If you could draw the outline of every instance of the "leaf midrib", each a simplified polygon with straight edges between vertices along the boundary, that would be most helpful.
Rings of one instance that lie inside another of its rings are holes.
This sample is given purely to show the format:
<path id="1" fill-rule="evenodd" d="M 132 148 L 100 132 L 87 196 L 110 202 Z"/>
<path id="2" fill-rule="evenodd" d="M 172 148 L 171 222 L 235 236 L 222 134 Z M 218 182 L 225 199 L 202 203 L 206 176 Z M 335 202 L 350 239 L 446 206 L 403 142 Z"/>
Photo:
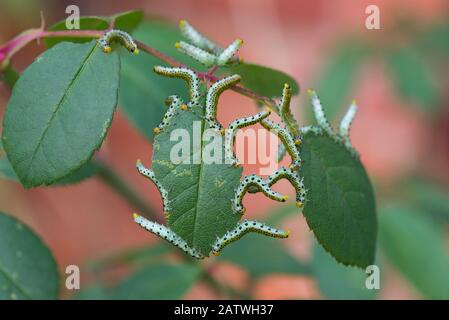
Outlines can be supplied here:
<path id="1" fill-rule="evenodd" d="M 77 71 L 68 86 L 67 89 L 57 104 L 57 105 L 45 127 L 41 135 L 30 159 L 30 162 L 26 171 L 25 177 L 28 177 L 35 157 L 38 151 L 41 147 L 44 139 L 49 129 L 59 110 L 64 103 L 67 97 L 69 92 L 75 83 L 78 77 L 83 70 L 87 65 L 91 58 L 96 47 L 96 44 L 93 44 L 92 48 L 83 63 Z"/>

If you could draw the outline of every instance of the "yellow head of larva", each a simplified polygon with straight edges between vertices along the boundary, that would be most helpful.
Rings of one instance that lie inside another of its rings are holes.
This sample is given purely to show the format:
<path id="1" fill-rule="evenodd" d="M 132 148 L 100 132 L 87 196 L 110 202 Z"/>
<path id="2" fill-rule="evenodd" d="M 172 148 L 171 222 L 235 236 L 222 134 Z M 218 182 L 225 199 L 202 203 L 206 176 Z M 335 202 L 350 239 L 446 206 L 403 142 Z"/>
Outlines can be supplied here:
<path id="1" fill-rule="evenodd" d="M 175 48 L 179 49 L 181 46 L 180 42 L 176 42 L 175 44 Z"/>
<path id="2" fill-rule="evenodd" d="M 179 27 L 182 31 L 185 27 L 186 25 L 186 20 L 180 20 L 179 23 Z"/>
<path id="3" fill-rule="evenodd" d="M 103 52 L 106 53 L 110 53 L 112 50 L 113 49 L 109 46 L 104 46 L 103 48 Z"/>
<path id="4" fill-rule="evenodd" d="M 137 213 L 133 213 L 132 216 L 134 220 L 135 220 L 140 217 Z"/>
<path id="5" fill-rule="evenodd" d="M 162 130 L 158 127 L 156 127 L 153 129 L 153 133 L 155 134 L 159 134 L 161 131 Z"/>

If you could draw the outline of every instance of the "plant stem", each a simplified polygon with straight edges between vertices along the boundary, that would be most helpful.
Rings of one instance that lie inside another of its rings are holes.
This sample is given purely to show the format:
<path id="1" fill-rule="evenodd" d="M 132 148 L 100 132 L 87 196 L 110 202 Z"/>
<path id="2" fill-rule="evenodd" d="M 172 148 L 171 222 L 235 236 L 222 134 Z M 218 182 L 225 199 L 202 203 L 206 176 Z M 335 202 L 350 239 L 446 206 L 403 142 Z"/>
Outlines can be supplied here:
<path id="1" fill-rule="evenodd" d="M 108 165 L 104 161 L 98 160 L 92 160 L 98 169 L 98 173 L 97 174 L 100 179 L 136 209 L 143 215 L 149 218 L 158 222 L 161 222 L 161 218 L 152 207 L 148 205 L 146 201 L 141 198 L 128 184 L 127 182 Z"/>

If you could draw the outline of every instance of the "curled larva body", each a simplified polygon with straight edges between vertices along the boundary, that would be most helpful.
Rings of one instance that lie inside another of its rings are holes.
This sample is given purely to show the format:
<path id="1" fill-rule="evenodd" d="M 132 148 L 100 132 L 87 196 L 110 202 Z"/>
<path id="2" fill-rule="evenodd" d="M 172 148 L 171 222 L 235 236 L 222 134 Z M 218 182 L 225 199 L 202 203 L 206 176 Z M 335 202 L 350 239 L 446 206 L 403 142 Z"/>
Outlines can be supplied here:
<path id="1" fill-rule="evenodd" d="M 223 51 L 218 57 L 216 63 L 219 66 L 223 66 L 227 64 L 233 57 L 237 52 L 243 44 L 243 40 L 239 39 L 238 39 L 234 41 L 226 48 Z"/>
<path id="2" fill-rule="evenodd" d="M 233 165 L 237 165 L 238 161 L 234 154 L 233 149 L 233 143 L 235 134 L 237 130 L 257 123 L 269 116 L 271 112 L 268 110 L 260 112 L 255 115 L 249 117 L 241 118 L 237 119 L 231 123 L 226 131 L 225 136 L 225 155 L 227 160 Z"/>
<path id="3" fill-rule="evenodd" d="M 301 161 L 300 154 L 294 139 L 287 130 L 278 124 L 271 121 L 267 119 L 263 119 L 265 120 L 260 121 L 261 125 L 268 130 L 272 131 L 273 133 L 277 135 L 284 145 L 292 159 L 292 167 L 297 168 L 301 165 Z"/>
<path id="4" fill-rule="evenodd" d="M 197 30 L 185 20 L 181 20 L 179 23 L 179 27 L 181 32 L 183 36 L 187 39 L 194 45 L 204 50 L 212 52 L 216 54 L 220 54 L 223 50 L 220 48 L 213 42 Z"/>
<path id="5" fill-rule="evenodd" d="M 217 112 L 218 98 L 222 92 L 238 83 L 242 78 L 238 75 L 232 75 L 219 80 L 212 85 L 209 89 L 206 96 L 206 103 L 205 118 L 208 123 L 209 127 L 216 129 L 220 131 L 222 130 L 222 126 L 217 120 Z"/>
<path id="6" fill-rule="evenodd" d="M 171 67 L 155 66 L 153 69 L 155 73 L 165 76 L 173 78 L 179 78 L 184 80 L 187 82 L 189 89 L 189 99 L 191 103 L 196 104 L 199 102 L 200 96 L 200 81 L 197 75 L 193 70 L 186 68 Z"/>
<path id="7" fill-rule="evenodd" d="M 282 97 L 278 105 L 279 114 L 283 122 L 291 132 L 292 136 L 297 136 L 300 134 L 298 129 L 299 127 L 297 123 L 295 118 L 291 112 L 290 104 L 292 96 L 291 87 L 286 83 L 283 88 Z"/>
<path id="8" fill-rule="evenodd" d="M 199 251 L 194 248 L 189 247 L 187 243 L 180 237 L 170 229 L 160 224 L 151 221 L 137 214 L 133 214 L 133 218 L 135 222 L 145 229 L 149 231 L 163 239 L 171 243 L 182 250 L 186 253 L 193 257 L 197 259 L 203 259 L 204 257 Z"/>
<path id="9" fill-rule="evenodd" d="M 250 232 L 254 232 L 277 238 L 287 238 L 290 232 L 279 229 L 274 228 L 260 222 L 247 220 L 245 220 L 238 224 L 234 229 L 229 231 L 224 235 L 216 240 L 212 247 L 212 254 L 218 255 L 223 248 L 227 245 L 231 243 L 236 241 L 246 234 Z"/>
<path id="10" fill-rule="evenodd" d="M 198 47 L 192 45 L 183 41 L 180 41 L 175 44 L 176 48 L 183 53 L 191 57 L 207 67 L 209 67 L 217 63 L 217 58 L 215 55 L 208 52 Z"/>
<path id="11" fill-rule="evenodd" d="M 272 190 L 269 186 L 268 182 L 260 177 L 254 174 L 247 176 L 241 181 L 239 186 L 235 192 L 234 198 L 232 203 L 233 207 L 233 211 L 236 213 L 243 214 L 245 210 L 242 203 L 244 196 L 251 186 L 257 187 L 261 192 L 269 198 L 273 200 L 281 202 L 285 202 L 288 197 Z"/>
<path id="12" fill-rule="evenodd" d="M 111 30 L 105 33 L 98 41 L 99 44 L 105 53 L 108 53 L 112 51 L 111 44 L 113 41 L 117 41 L 121 43 L 127 50 L 134 54 L 138 54 L 139 52 L 137 45 L 133 39 L 128 33 L 121 30 L 114 29 L 116 30 Z"/>
<path id="13" fill-rule="evenodd" d="M 303 181 L 303 179 L 299 177 L 298 173 L 295 171 L 290 170 L 292 169 L 282 167 L 276 171 L 276 172 L 269 176 L 267 180 L 270 187 L 280 180 L 285 179 L 289 180 L 295 189 L 296 193 L 296 204 L 298 207 L 302 207 L 305 201 L 306 194 L 306 190 Z"/>
<path id="14" fill-rule="evenodd" d="M 137 160 L 136 165 L 136 167 L 139 172 L 142 176 L 146 177 L 152 181 L 155 184 L 159 191 L 161 195 L 163 203 L 163 207 L 164 215 L 169 215 L 170 211 L 171 211 L 170 207 L 170 203 L 168 197 L 168 192 L 157 179 L 154 173 L 151 169 L 149 169 L 144 166 L 143 165 L 140 160 Z"/>

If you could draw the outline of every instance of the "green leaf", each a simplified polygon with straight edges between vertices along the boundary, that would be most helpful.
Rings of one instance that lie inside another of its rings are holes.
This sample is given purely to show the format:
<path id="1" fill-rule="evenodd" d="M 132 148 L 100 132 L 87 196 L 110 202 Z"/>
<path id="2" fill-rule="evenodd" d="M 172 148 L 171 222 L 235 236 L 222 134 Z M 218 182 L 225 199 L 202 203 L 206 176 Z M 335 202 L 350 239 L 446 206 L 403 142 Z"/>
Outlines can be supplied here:
<path id="1" fill-rule="evenodd" d="M 380 242 L 387 257 L 395 266 L 426 298 L 433 299 L 449 299 L 449 262 L 448 249 L 445 243 L 445 237 L 442 228 L 427 216 L 415 208 L 404 205 L 396 204 L 390 204 L 382 209 L 380 217 L 380 233 L 379 231 Z"/>
<path id="2" fill-rule="evenodd" d="M 249 234 L 225 249 L 220 257 L 220 259 L 229 261 L 246 269 L 253 277 L 257 277 L 272 273 L 297 274 L 311 273 L 309 267 L 305 264 L 301 262 L 290 254 L 283 248 L 278 239 L 273 239 L 257 234 Z"/>
<path id="3" fill-rule="evenodd" d="M 418 48 L 425 52 L 426 55 L 429 55 L 444 59 L 449 55 L 449 24 L 446 19 L 446 22 L 440 23 L 436 23 L 431 25 L 418 36 L 416 40 L 416 44 Z"/>
<path id="4" fill-rule="evenodd" d="M 375 203 L 372 187 L 365 170 L 359 160 L 354 158 L 344 146 L 336 142 L 326 134 L 317 136 L 311 132 L 304 135 L 301 151 L 301 155 L 303 162 L 301 172 L 307 192 L 303 213 L 309 226 L 313 231 L 320 244 L 340 262 L 346 265 L 352 265 L 364 267 L 373 263 L 375 255 L 377 226 Z"/>
<path id="5" fill-rule="evenodd" d="M 56 299 L 58 294 L 58 283 L 59 279 L 56 263 L 51 253 L 41 240 L 31 229 L 15 219 L 0 212 L 0 300 L 9 299 Z"/>
<path id="6" fill-rule="evenodd" d="M 80 17 L 80 30 L 106 30 L 108 27 L 108 22 L 106 18 L 93 16 L 87 17 Z M 44 42 L 48 49 L 61 42 L 68 41 L 76 43 L 84 43 L 92 41 L 92 37 L 73 37 L 66 36 L 62 37 L 49 37 L 44 39 Z M 62 31 L 67 30 L 66 25 L 66 21 L 65 19 L 55 24 L 48 29 L 50 31 Z"/>
<path id="7" fill-rule="evenodd" d="M 124 12 L 113 16 L 108 19 L 109 20 L 115 20 L 115 24 L 114 29 L 119 29 L 127 32 L 131 32 L 143 21 L 144 17 L 144 12 L 141 10 L 132 10 L 130 11 Z"/>
<path id="8" fill-rule="evenodd" d="M 73 172 L 66 176 L 62 178 L 57 180 L 54 184 L 57 185 L 69 185 L 78 183 L 94 176 L 97 174 L 98 170 L 97 166 L 92 162 L 88 161 L 79 168 Z"/>
<path id="9" fill-rule="evenodd" d="M 147 54 L 139 54 L 137 57 L 128 55 L 122 56 L 122 62 L 121 83 L 119 95 L 119 105 L 127 117 L 142 134 L 149 139 L 153 139 L 153 133 L 152 129 L 159 124 L 167 108 L 164 103 L 165 99 L 170 95 L 176 94 L 185 99 L 187 96 L 187 86 L 182 80 L 176 79 L 171 79 L 155 74 L 152 69 L 154 65 L 167 65 L 159 59 Z M 205 68 L 176 50 L 174 44 L 182 38 L 179 30 L 172 25 L 162 21 L 154 20 L 143 24 L 132 34 L 135 38 L 173 57 L 179 61 L 186 63 L 191 67 L 200 70 Z"/>
<path id="10" fill-rule="evenodd" d="M 340 47 L 336 52 L 331 55 L 324 68 L 320 73 L 317 83 L 317 91 L 320 97 L 321 102 L 326 108 L 326 113 L 329 119 L 333 119 L 341 110 L 346 108 L 349 106 L 348 101 L 349 95 L 356 79 L 357 74 L 360 68 L 362 60 L 364 56 L 364 52 L 363 47 L 352 45 Z"/>
<path id="11" fill-rule="evenodd" d="M 66 177 L 60 179 L 53 184 L 57 185 L 65 185 L 74 184 L 80 182 L 93 176 L 97 173 L 97 168 L 92 162 L 88 162 L 82 166 L 74 172 L 70 174 Z M 7 179 L 17 182 L 19 182 L 19 179 L 16 174 L 13 168 L 8 160 L 6 156 L 0 156 L 0 176 Z M 3 146 L 0 140 L 0 151 L 3 151 Z"/>
<path id="12" fill-rule="evenodd" d="M 182 298 L 193 285 L 198 278 L 199 274 L 199 270 L 195 265 L 165 264 L 159 264 L 146 267 L 138 271 L 120 283 L 116 290 L 115 298 L 130 300 L 136 299 L 141 300 L 153 300 L 178 299 Z"/>
<path id="13" fill-rule="evenodd" d="M 100 146 L 110 125 L 116 105 L 119 82 L 120 61 L 117 53 L 105 54 L 98 48 L 95 41 L 84 44 L 62 43 L 48 50 L 27 68 L 16 84 L 8 104 L 3 125 L 3 145 L 10 161 L 22 184 L 28 188 L 44 184 L 48 185 L 80 168 Z"/>
<path id="14" fill-rule="evenodd" d="M 429 66 L 423 58 L 418 55 L 416 51 L 411 48 L 404 48 L 391 52 L 387 57 L 388 65 L 397 89 L 403 98 L 425 111 L 434 112 L 440 107 L 440 101 L 441 101 L 438 89 L 436 85 L 433 73 Z"/>
<path id="15" fill-rule="evenodd" d="M 262 96 L 273 97 L 277 97 L 281 96 L 284 84 L 287 83 L 291 86 L 292 94 L 295 95 L 299 93 L 299 85 L 293 78 L 286 73 L 263 66 L 254 64 L 243 63 L 229 68 L 223 69 L 227 74 L 239 74 L 242 78 L 241 82 L 243 86 Z"/>
<path id="16" fill-rule="evenodd" d="M 210 142 L 204 142 L 201 138 L 207 126 L 204 119 L 204 108 L 195 107 L 185 111 L 177 110 L 167 126 L 155 138 L 153 147 L 154 151 L 152 164 L 156 177 L 168 192 L 171 209 L 168 221 L 170 228 L 187 242 L 189 246 L 197 249 L 204 255 L 208 255 L 214 242 L 226 232 L 235 227 L 242 216 L 233 213 L 231 203 L 234 193 L 240 182 L 242 168 L 238 168 L 225 164 L 223 139 L 221 135 L 217 136 Z M 221 154 L 215 163 L 208 164 L 201 160 L 208 155 L 206 148 L 209 144 L 215 142 L 221 149 Z M 185 159 L 182 163 L 174 165 L 172 153 L 179 149 L 180 144 L 186 147 L 188 154 L 180 154 Z M 188 140 L 177 140 L 171 139 L 172 131 L 183 129 Z"/>
<path id="17" fill-rule="evenodd" d="M 378 290 L 374 289 L 370 290 L 365 287 L 365 282 L 368 275 L 362 270 L 358 268 L 345 266 L 338 263 L 321 247 L 315 243 L 313 250 L 313 270 L 314 278 L 318 285 L 320 291 L 325 298 L 334 300 L 339 299 L 348 299 L 352 300 L 359 299 L 363 300 L 372 299 L 376 297 Z"/>

